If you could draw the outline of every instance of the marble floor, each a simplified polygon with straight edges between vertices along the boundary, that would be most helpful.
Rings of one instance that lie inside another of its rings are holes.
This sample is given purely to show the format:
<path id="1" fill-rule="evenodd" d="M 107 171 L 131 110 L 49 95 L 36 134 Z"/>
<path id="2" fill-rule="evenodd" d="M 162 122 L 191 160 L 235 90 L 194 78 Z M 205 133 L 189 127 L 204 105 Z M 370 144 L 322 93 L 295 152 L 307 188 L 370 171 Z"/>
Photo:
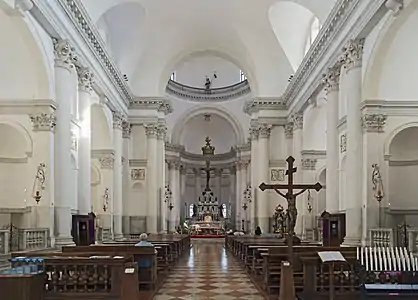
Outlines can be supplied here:
<path id="1" fill-rule="evenodd" d="M 249 278 L 234 258 L 225 251 L 223 242 L 225 240 L 204 239 L 200 240 L 193 240 L 189 255 L 176 266 L 154 298 L 154 300 L 169 300 L 173 299 L 196 300 L 210 299 L 217 300 L 233 300 L 237 299 L 248 300 L 264 300 L 264 298 L 252 283 Z"/>

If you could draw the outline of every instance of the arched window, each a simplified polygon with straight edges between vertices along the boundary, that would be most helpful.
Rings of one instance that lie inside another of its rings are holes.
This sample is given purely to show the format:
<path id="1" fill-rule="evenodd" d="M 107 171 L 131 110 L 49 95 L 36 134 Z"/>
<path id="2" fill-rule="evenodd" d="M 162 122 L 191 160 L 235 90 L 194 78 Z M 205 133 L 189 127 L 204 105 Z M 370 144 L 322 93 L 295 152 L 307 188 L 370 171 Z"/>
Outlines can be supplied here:
<path id="1" fill-rule="evenodd" d="M 305 50 L 305 54 L 308 52 L 310 47 L 313 43 L 315 39 L 319 33 L 321 26 L 318 18 L 314 17 L 311 22 L 310 28 L 308 34 L 306 42 Z"/>
<path id="2" fill-rule="evenodd" d="M 247 80 L 247 78 L 245 74 L 241 69 L 240 71 L 240 82 Z"/>

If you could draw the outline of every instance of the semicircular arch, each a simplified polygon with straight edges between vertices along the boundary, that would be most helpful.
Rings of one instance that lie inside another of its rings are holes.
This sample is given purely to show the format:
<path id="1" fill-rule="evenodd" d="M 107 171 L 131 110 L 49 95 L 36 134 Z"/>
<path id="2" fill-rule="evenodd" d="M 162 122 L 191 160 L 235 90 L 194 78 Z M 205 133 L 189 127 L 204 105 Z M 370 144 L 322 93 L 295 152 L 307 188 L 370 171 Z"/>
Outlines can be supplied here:
<path id="1" fill-rule="evenodd" d="M 13 132 L 18 134 L 19 138 L 18 137 L 17 142 L 21 145 L 26 156 L 27 157 L 32 157 L 33 149 L 33 140 L 30 134 L 24 126 L 17 122 L 4 117 L 0 117 L 0 125 L 7 126 L 8 126 L 13 129 Z"/>
<path id="2" fill-rule="evenodd" d="M 98 104 L 94 103 L 91 107 L 91 141 L 92 149 L 112 149 L 112 138 L 111 131 L 110 122 L 104 110 L 103 104 Z"/>
<path id="3" fill-rule="evenodd" d="M 418 122 L 410 122 L 401 125 L 394 129 L 387 137 L 384 143 L 384 156 L 386 156 L 387 157 L 391 155 L 390 150 L 393 141 L 398 135 L 398 134 L 407 129 L 412 128 L 418 128 Z"/>
<path id="4" fill-rule="evenodd" d="M 180 144 L 181 140 L 182 134 L 186 127 L 188 122 L 199 115 L 210 114 L 218 115 L 220 117 L 226 120 L 231 126 L 236 136 L 237 144 L 245 144 L 245 136 L 243 128 L 238 119 L 234 115 L 223 108 L 222 109 L 216 106 L 212 105 L 206 105 L 204 106 L 200 106 L 196 108 L 193 108 L 187 111 L 180 117 L 178 122 L 174 126 L 171 133 L 171 140 L 173 144 Z"/>

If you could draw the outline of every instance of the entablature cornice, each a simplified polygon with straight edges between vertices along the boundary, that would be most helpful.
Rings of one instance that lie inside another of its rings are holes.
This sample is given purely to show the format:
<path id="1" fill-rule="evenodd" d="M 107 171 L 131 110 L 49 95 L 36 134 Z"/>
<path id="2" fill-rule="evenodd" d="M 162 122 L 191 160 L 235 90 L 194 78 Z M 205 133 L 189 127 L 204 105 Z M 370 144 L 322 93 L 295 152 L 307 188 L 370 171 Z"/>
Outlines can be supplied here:
<path id="1" fill-rule="evenodd" d="M 173 112 L 173 107 L 172 109 L 171 101 L 163 97 L 135 97 L 132 101 L 129 107 L 130 109 L 143 110 L 155 110 L 159 112 L 163 112 L 166 115 L 172 112 Z"/>
<path id="2" fill-rule="evenodd" d="M 44 113 L 49 114 L 47 113 L 52 113 L 56 110 L 57 106 L 56 102 L 50 99 L 31 99 L 25 100 L 11 99 L 9 100 L 0 100 L 0 114 L 7 115 L 33 114 Z"/>
<path id="3" fill-rule="evenodd" d="M 147 165 L 147 159 L 129 159 L 129 167 L 146 167 Z"/>
<path id="4" fill-rule="evenodd" d="M 314 159 L 325 159 L 326 157 L 326 150 L 302 150 L 301 153 L 303 159 L 313 158 Z"/>
<path id="5" fill-rule="evenodd" d="M 328 68 L 333 67 L 339 60 L 342 54 L 342 49 L 348 44 L 350 40 L 354 40 L 360 37 L 365 37 L 374 28 L 369 24 L 374 24 L 377 18 L 381 19 L 388 10 L 384 6 L 386 0 L 363 1 L 359 0 L 339 0 L 333 8 L 321 29 L 320 32 L 302 62 L 284 94 L 285 102 L 290 111 L 300 111 L 306 104 L 314 93 L 323 86 L 323 74 L 327 73 Z"/>
<path id="6" fill-rule="evenodd" d="M 91 157 L 94 158 L 99 159 L 106 156 L 113 156 L 115 155 L 115 151 L 112 149 L 94 149 L 96 150 L 91 150 Z"/>
<path id="7" fill-rule="evenodd" d="M 279 167 L 279 168 L 286 167 L 287 165 L 287 163 L 285 159 L 279 159 L 275 160 L 269 160 L 269 166 L 270 168 Z"/>
<path id="8" fill-rule="evenodd" d="M 414 100 L 409 101 L 407 100 L 364 100 L 361 104 L 360 108 L 363 114 L 384 114 L 390 116 L 418 116 L 418 101 Z"/>
<path id="9" fill-rule="evenodd" d="M 286 111 L 286 106 L 282 98 L 280 97 L 272 97 L 266 98 L 268 97 L 264 98 L 256 98 L 252 100 L 246 102 L 243 109 L 245 114 L 251 115 L 254 113 L 258 113 L 261 111 L 266 111 L 264 110 L 273 111 Z"/>

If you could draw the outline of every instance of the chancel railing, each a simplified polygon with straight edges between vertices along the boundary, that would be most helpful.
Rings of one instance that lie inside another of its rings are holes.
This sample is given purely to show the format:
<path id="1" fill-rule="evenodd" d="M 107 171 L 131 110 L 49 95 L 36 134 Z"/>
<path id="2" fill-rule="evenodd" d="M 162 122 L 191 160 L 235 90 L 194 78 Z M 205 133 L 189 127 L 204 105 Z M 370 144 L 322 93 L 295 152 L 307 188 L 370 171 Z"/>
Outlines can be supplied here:
<path id="1" fill-rule="evenodd" d="M 12 233 L 17 235 L 17 237 L 12 237 L 10 229 L 0 229 L 0 254 L 8 254 L 12 251 L 25 251 L 45 249 L 51 247 L 50 240 L 49 229 L 43 228 L 34 229 L 32 228 L 27 229 L 20 229 Z M 16 239 L 17 243 L 15 249 L 11 249 L 11 239 Z"/>
<path id="2" fill-rule="evenodd" d="M 211 89 L 193 87 L 187 86 L 172 80 L 169 80 L 166 88 L 166 92 L 171 95 L 181 98 L 187 99 L 193 101 L 199 102 L 214 101 L 224 101 L 234 99 L 249 94 L 251 90 L 249 82 L 246 80 L 230 86 L 218 88 L 209 88 Z"/>
<path id="3" fill-rule="evenodd" d="M 394 234 L 394 233 L 393 229 L 389 228 L 379 228 L 377 229 L 369 229 L 369 236 L 370 246 L 373 247 L 393 247 L 395 243 Z"/>

